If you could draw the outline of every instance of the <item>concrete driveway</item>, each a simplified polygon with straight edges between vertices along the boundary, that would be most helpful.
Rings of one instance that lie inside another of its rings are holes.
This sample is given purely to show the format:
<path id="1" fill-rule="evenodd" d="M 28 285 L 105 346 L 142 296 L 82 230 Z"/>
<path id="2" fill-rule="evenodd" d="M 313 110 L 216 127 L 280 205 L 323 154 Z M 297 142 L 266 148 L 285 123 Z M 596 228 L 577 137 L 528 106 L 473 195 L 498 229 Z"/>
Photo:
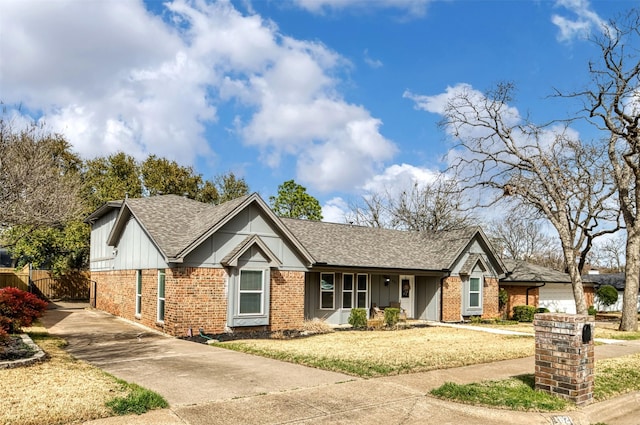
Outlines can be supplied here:
<path id="1" fill-rule="evenodd" d="M 116 417 L 92 421 L 91 425 L 206 424 L 328 424 L 333 423 L 356 424 L 466 424 L 505 425 L 517 423 L 524 425 L 550 424 L 585 425 L 602 422 L 612 425 L 638 425 L 636 407 L 640 399 L 640 392 L 633 393 L 567 413 L 539 413 L 506 411 L 446 402 L 425 396 L 429 391 L 447 381 L 462 383 L 504 378 L 533 371 L 533 358 L 526 358 L 460 368 L 372 379 L 363 379 L 230 351 L 165 336 L 102 312 L 68 304 L 47 312 L 43 320 L 50 333 L 63 337 L 69 342 L 67 350 L 77 358 L 87 361 L 120 378 L 136 383 L 160 393 L 170 404 L 170 408 L 136 416 Z M 624 342 L 617 346 L 596 346 L 596 356 L 600 358 L 640 352 L 640 342 Z"/>

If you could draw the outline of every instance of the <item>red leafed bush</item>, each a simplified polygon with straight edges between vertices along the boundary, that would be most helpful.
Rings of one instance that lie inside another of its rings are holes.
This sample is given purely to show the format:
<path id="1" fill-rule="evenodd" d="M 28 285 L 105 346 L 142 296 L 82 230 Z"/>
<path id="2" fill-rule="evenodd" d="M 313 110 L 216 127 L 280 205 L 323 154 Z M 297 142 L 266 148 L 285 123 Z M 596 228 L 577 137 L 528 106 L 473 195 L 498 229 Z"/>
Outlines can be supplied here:
<path id="1" fill-rule="evenodd" d="M 11 333 L 19 332 L 22 326 L 30 326 L 34 320 L 42 316 L 46 310 L 48 303 L 42 300 L 33 294 L 16 288 L 4 288 L 0 290 L 0 328 L 6 332 Z"/>

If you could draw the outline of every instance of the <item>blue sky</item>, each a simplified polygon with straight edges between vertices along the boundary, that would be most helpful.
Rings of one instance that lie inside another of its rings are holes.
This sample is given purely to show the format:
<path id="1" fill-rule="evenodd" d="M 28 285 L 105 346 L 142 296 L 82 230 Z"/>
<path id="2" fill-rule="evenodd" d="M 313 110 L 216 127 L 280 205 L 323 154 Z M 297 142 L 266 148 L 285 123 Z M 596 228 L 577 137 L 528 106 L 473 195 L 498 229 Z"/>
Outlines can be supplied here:
<path id="1" fill-rule="evenodd" d="M 349 203 L 369 191 L 427 181 L 447 166 L 443 159 L 451 145 L 437 125 L 445 100 L 461 86 L 483 91 L 502 81 L 513 81 L 518 89 L 512 106 L 537 122 L 570 116 L 577 107 L 549 97 L 554 87 L 568 91 L 580 89 L 588 83 L 587 63 L 599 53 L 586 38 L 597 33 L 602 23 L 637 5 L 639 1 L 527 0 L 484 1 L 480 0 L 290 0 L 234 1 L 38 0 L 1 0 L 0 5 L 0 101 L 11 108 L 20 103 L 21 111 L 10 111 L 17 119 L 42 119 L 50 129 L 63 133 L 78 153 L 87 158 L 123 151 L 141 159 L 153 153 L 195 167 L 206 179 L 231 171 L 245 178 L 251 189 L 268 199 L 285 180 L 294 179 L 322 202 L 325 219 L 342 222 Z M 581 137 L 595 137 L 583 127 Z"/>

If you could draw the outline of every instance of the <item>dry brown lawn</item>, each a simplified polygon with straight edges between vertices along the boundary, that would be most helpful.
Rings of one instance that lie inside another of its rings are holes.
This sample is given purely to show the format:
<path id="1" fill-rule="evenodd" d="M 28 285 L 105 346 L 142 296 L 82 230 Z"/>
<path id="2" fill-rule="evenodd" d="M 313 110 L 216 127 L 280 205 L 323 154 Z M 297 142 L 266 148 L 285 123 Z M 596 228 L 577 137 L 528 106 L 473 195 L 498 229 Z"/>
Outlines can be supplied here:
<path id="1" fill-rule="evenodd" d="M 429 327 L 389 331 L 343 331 L 303 338 L 284 340 L 279 339 L 247 340 L 224 343 L 220 345 L 238 350 L 316 367 L 362 376 L 376 376 L 427 371 L 529 356 L 534 355 L 534 339 L 530 337 L 498 335 L 475 331 L 441 327 Z"/>
<path id="2" fill-rule="evenodd" d="M 640 339 L 640 332 L 622 332 L 617 330 L 619 325 L 617 322 L 596 322 L 595 333 L 595 338 L 612 339 L 618 339 L 622 340 L 627 339 Z M 472 325 L 474 326 L 478 326 L 512 331 L 534 334 L 533 323 L 520 323 L 515 325 L 498 325 L 486 324 Z"/>
<path id="3" fill-rule="evenodd" d="M 44 332 L 39 336 L 31 337 L 48 355 L 48 360 L 26 367 L 0 370 L 0 423 L 16 425 L 38 425 L 75 423 L 103 417 L 113 416 L 112 412 L 105 406 L 105 402 L 117 396 L 125 396 L 126 391 L 116 380 L 99 369 L 88 364 L 74 359 L 62 349 L 64 340 L 47 336 L 44 328 L 32 329 L 30 331 Z"/>

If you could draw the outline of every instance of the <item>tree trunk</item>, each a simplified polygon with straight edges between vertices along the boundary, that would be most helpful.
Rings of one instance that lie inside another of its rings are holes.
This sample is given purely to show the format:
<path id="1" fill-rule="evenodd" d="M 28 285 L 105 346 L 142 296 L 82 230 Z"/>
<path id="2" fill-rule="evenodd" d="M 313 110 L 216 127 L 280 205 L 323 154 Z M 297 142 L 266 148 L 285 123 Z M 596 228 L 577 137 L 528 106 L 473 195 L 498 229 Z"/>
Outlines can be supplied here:
<path id="1" fill-rule="evenodd" d="M 581 276 L 577 265 L 575 256 L 573 254 L 574 251 L 570 248 L 563 248 L 567 270 L 572 282 L 572 286 L 576 308 L 576 313 L 582 315 L 587 315 L 588 313 Z"/>
<path id="2" fill-rule="evenodd" d="M 640 230 L 639 226 L 634 226 L 637 228 L 628 229 L 626 248 L 625 285 L 623 300 L 622 315 L 619 330 L 624 331 L 638 331 L 638 297 L 640 282 Z"/>

